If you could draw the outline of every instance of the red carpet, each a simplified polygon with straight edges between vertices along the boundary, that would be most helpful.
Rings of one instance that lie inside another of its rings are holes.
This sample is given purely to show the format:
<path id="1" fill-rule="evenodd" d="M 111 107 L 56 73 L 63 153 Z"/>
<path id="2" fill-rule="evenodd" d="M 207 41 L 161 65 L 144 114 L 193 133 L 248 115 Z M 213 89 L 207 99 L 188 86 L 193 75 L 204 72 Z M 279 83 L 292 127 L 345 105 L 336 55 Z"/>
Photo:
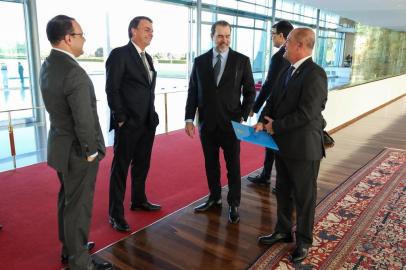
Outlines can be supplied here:
<path id="1" fill-rule="evenodd" d="M 406 151 L 397 149 L 386 149 L 348 179 L 318 204 L 316 212 L 313 247 L 309 249 L 309 255 L 300 265 L 292 265 L 288 259 L 288 253 L 294 248 L 294 244 L 278 244 L 270 248 L 250 269 L 254 270 L 273 269 L 403 269 L 406 264 L 406 256 L 405 252 L 406 244 L 405 234 L 406 222 Z"/>
<path id="2" fill-rule="evenodd" d="M 56 205 L 59 182 L 54 171 L 42 163 L 8 172 L 0 173 L 0 224 L 4 224 L 0 234 L 0 269 L 15 270 L 27 269 L 34 270 L 61 269 L 63 265 L 59 263 L 60 249 L 60 244 L 57 237 L 57 228 Z M 127 220 L 134 231 L 150 224 L 176 210 L 191 203 L 207 194 L 208 190 L 204 170 L 204 162 L 199 138 L 189 139 L 182 130 L 165 135 L 156 136 L 152 157 L 151 167 L 147 183 L 147 196 L 151 202 L 162 204 L 163 210 L 153 213 L 129 211 L 130 181 L 127 181 L 127 188 L 125 204 Z M 109 148 L 107 157 L 101 162 L 96 187 L 91 231 L 89 239 L 96 242 L 95 251 L 123 238 L 127 235 L 113 230 L 108 223 L 108 182 L 113 149 Z M 263 157 L 263 148 L 257 146 L 241 143 L 241 172 L 243 176 L 257 169 L 262 165 Z M 225 165 L 222 161 L 222 183 L 226 185 Z"/>

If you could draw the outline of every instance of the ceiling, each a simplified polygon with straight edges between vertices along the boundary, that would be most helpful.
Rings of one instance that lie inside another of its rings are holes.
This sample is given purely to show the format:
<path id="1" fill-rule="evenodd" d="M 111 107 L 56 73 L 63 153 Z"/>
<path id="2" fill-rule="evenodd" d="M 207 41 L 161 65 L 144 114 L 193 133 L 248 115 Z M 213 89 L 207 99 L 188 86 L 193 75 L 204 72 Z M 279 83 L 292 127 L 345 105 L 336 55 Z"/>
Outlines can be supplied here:
<path id="1" fill-rule="evenodd" d="M 406 0 L 331 0 L 293 0 L 294 2 L 298 2 L 324 10 L 329 11 L 341 16 L 367 25 L 383 27 L 399 31 L 406 31 Z"/>

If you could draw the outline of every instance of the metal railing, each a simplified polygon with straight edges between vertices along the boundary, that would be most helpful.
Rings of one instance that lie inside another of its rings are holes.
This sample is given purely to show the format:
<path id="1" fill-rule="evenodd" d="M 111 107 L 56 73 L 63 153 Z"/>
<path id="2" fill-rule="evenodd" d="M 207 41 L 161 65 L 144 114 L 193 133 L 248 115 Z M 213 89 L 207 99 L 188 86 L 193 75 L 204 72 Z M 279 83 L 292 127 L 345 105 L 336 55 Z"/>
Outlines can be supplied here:
<path id="1" fill-rule="evenodd" d="M 17 109 L 0 111 L 0 115 L 2 113 L 7 113 L 7 121 L 8 125 L 7 126 L 8 130 L 10 149 L 11 156 L 13 160 L 13 168 L 15 169 L 17 168 L 16 163 L 16 149 L 14 133 L 14 127 L 11 115 L 13 112 L 17 112 L 30 110 L 41 109 L 45 109 L 44 105 L 39 107 L 33 107 Z"/>
<path id="2" fill-rule="evenodd" d="M 11 158 L 12 156 L 14 171 L 17 167 L 16 156 L 17 155 L 16 146 L 15 134 L 14 133 L 15 126 L 22 125 L 22 123 L 14 124 L 13 122 L 12 113 L 31 110 L 43 110 L 45 109 L 44 105 L 39 107 L 32 107 L 24 108 L 9 110 L 4 110 L 0 111 L 0 114 L 7 114 L 7 124 L 9 139 Z M 169 131 L 169 121 L 168 114 L 169 114 L 168 110 L 169 106 L 168 101 L 168 95 L 178 93 L 188 93 L 184 90 L 178 90 L 176 91 L 160 92 L 156 93 L 156 96 L 163 95 L 164 97 L 164 120 L 165 130 L 166 135 Z M 35 122 L 34 120 L 33 124 L 44 123 L 42 122 Z M 101 100 L 97 100 L 98 102 Z"/>

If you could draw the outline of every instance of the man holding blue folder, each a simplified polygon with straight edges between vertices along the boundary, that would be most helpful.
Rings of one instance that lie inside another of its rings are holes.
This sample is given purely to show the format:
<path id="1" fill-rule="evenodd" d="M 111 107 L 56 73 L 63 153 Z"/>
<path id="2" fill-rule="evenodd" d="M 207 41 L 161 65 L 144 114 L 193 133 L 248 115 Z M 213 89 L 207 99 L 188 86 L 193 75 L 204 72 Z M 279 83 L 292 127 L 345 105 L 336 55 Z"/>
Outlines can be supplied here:
<path id="1" fill-rule="evenodd" d="M 323 128 L 325 124 L 322 114 L 327 100 L 327 77 L 325 71 L 319 66 L 313 62 L 311 57 L 315 39 L 314 31 L 309 28 L 296 28 L 290 33 L 286 42 L 286 51 L 284 56 L 292 65 L 280 73 L 277 82 L 256 126 L 257 132 L 264 129 L 273 136 L 280 150 L 275 155 L 275 164 L 277 172 L 276 178 L 277 222 L 273 234 L 263 236 L 258 239 L 260 243 L 270 246 L 278 242 L 293 242 L 292 229 L 296 225 L 296 247 L 291 256 L 291 262 L 298 263 L 305 259 L 313 240 L 313 227 L 317 193 L 317 180 L 321 158 L 326 155 L 323 143 Z M 296 208 L 296 224 L 291 219 Z"/>

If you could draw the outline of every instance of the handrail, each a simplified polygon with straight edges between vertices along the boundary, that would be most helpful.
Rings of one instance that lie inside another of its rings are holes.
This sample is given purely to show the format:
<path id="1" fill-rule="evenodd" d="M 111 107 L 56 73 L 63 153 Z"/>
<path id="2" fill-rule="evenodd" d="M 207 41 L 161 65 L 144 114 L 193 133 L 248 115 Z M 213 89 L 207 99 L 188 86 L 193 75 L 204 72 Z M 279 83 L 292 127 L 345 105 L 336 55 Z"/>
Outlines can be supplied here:
<path id="1" fill-rule="evenodd" d="M 14 136 L 14 127 L 20 124 L 13 124 L 11 113 L 16 112 L 29 110 L 40 109 L 45 109 L 45 106 L 36 106 L 34 107 L 23 108 L 8 110 L 0 110 L 0 113 L 7 113 L 8 115 L 8 129 L 9 135 L 10 149 L 11 155 L 13 159 L 13 165 L 15 171 L 17 169 L 16 162 L 16 152 Z M 183 93 L 187 93 L 187 90 L 175 90 L 177 91 L 157 92 L 156 91 L 156 95 L 164 95 L 164 103 L 165 133 L 169 133 L 168 105 L 168 94 Z M 97 100 L 98 103 L 101 100 Z"/>

